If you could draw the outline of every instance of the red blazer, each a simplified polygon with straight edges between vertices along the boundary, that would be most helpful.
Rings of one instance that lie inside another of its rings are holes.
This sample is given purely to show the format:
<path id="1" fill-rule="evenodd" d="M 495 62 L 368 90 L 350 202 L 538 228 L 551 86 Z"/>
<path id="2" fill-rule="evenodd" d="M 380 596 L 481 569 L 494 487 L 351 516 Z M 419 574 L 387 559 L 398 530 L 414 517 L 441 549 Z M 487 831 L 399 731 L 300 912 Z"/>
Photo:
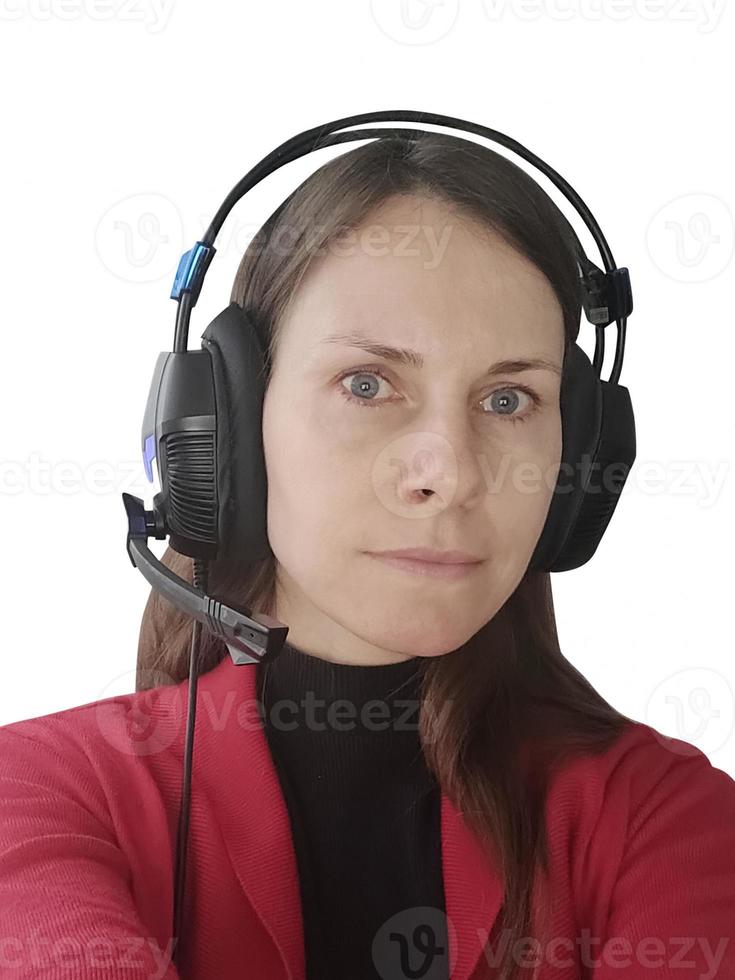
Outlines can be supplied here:
<path id="1" fill-rule="evenodd" d="M 0 727 L 0 978 L 171 980 L 178 975 L 171 964 L 173 860 L 181 780 L 188 683 L 118 696 Z M 546 806 L 549 828 L 552 943 L 539 951 L 540 980 L 681 980 L 735 977 L 735 782 L 695 747 L 636 722 L 603 757 L 578 759 L 555 775 Z M 298 873 L 287 810 L 261 725 L 255 697 L 255 665 L 236 667 L 228 657 L 200 679 L 193 763 L 188 886 L 188 957 L 181 975 L 199 980 L 304 980 L 305 968 Z M 452 980 L 495 976 L 481 950 L 501 907 L 503 883 L 446 795 L 441 800 L 441 843 Z M 534 949 L 528 943 L 518 952 L 522 962 L 533 963 Z"/>

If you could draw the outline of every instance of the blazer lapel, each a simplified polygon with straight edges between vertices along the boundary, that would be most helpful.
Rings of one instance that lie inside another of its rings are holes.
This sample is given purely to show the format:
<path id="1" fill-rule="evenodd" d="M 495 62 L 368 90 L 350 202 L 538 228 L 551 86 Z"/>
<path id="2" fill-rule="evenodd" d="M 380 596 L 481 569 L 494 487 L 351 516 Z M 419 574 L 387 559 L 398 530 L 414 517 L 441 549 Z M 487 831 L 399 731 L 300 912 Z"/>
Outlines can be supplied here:
<path id="1" fill-rule="evenodd" d="M 289 815 L 262 727 L 262 708 L 256 700 L 256 664 L 235 665 L 228 654 L 215 668 L 200 677 L 198 682 L 196 732 L 193 755 L 192 796 L 202 787 L 212 802 L 212 810 L 218 814 L 221 832 L 236 875 L 245 894 L 278 948 L 284 963 L 284 979 L 305 980 L 305 959 L 298 868 L 292 840 Z M 199 732 L 206 728 L 206 736 L 198 744 Z"/>
<path id="2" fill-rule="evenodd" d="M 212 802 L 234 871 L 246 896 L 282 955 L 287 980 L 305 980 L 305 956 L 298 868 L 293 845 L 288 811 L 262 725 L 262 706 L 256 701 L 256 665 L 234 665 L 229 655 L 198 680 L 196 731 L 192 763 L 192 795 L 203 791 Z M 498 914 L 504 896 L 501 877 L 449 798 L 442 793 L 441 804 L 442 863 L 450 952 L 451 980 L 469 980 Z"/>
<path id="3" fill-rule="evenodd" d="M 504 894 L 502 876 L 447 795 L 443 794 L 441 801 L 442 860 L 450 953 L 451 980 L 470 980 L 481 952 L 497 918 Z"/>

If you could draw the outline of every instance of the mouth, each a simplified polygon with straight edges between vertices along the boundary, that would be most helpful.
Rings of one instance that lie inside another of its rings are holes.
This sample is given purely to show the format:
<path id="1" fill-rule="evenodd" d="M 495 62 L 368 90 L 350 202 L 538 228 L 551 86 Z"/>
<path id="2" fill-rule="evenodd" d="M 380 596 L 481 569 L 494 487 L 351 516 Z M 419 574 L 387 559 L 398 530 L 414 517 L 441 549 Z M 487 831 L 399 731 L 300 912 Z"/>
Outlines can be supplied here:
<path id="1" fill-rule="evenodd" d="M 473 574 L 483 565 L 485 561 L 459 562 L 436 562 L 421 560 L 413 558 L 397 557 L 378 553 L 366 552 L 370 557 L 396 569 L 404 572 L 420 576 L 450 580 L 463 579 Z"/>

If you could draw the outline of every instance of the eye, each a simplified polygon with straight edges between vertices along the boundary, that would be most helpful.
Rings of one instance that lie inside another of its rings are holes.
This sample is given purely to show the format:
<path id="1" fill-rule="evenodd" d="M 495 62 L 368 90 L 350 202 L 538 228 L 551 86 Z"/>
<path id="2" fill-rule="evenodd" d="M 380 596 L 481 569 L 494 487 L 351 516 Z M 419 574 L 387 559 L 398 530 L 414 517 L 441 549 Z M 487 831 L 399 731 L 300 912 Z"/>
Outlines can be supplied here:
<path id="1" fill-rule="evenodd" d="M 533 415 L 541 403 L 541 399 L 536 392 L 524 385 L 500 387 L 488 395 L 481 401 L 496 399 L 494 403 L 500 410 L 496 412 L 488 411 L 484 413 L 490 416 L 495 415 L 505 421 L 513 423 L 523 422 Z M 382 372 L 374 367 L 348 371 L 338 378 L 340 394 L 350 403 L 369 408 L 380 408 L 390 398 L 375 398 L 380 385 L 373 380 L 377 378 L 391 384 Z M 522 392 L 530 402 L 531 406 L 524 414 L 512 411 L 519 398 L 513 392 Z M 342 383 L 349 378 L 359 379 L 350 385 L 351 392 Z M 509 401 L 510 408 L 506 409 Z"/>
<path id="2" fill-rule="evenodd" d="M 379 378 L 389 384 L 388 380 L 379 370 L 371 370 L 360 369 L 342 375 L 339 379 L 340 392 L 349 402 L 358 404 L 363 407 L 379 407 L 374 405 L 375 400 L 373 394 L 379 386 L 370 378 Z M 358 396 L 349 393 L 342 383 L 346 378 L 355 378 L 360 379 L 350 386 L 352 390 L 359 392 Z M 387 399 L 379 399 L 384 402 Z"/>
<path id="3" fill-rule="evenodd" d="M 496 406 L 500 402 L 499 407 L 503 409 L 499 414 L 505 419 L 513 423 L 524 422 L 537 410 L 541 400 L 535 391 L 525 386 L 517 385 L 497 389 L 487 396 L 485 400 L 495 399 L 496 395 L 501 397 L 495 402 Z M 509 414 L 513 409 L 513 405 L 517 402 L 518 397 L 512 393 L 521 391 L 531 403 L 531 408 L 523 414 Z M 507 411 L 504 410 L 509 400 L 511 408 Z"/>

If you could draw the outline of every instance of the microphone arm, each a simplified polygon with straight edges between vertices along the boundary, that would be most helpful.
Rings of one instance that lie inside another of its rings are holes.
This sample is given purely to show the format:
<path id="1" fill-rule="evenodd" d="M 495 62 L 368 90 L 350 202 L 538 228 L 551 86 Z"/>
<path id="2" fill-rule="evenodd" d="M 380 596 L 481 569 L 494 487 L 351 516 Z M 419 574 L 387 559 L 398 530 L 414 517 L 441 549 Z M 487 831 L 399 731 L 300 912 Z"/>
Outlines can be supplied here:
<path id="1" fill-rule="evenodd" d="M 212 632 L 224 639 L 232 659 L 236 666 L 271 661 L 281 652 L 289 627 L 264 613 L 255 613 L 230 606 L 192 587 L 188 582 L 172 573 L 155 555 L 146 544 L 150 535 L 162 540 L 167 534 L 158 511 L 145 511 L 144 500 L 127 493 L 122 493 L 128 519 L 127 550 L 132 564 L 140 570 L 151 586 L 175 606 L 200 622 Z"/>

